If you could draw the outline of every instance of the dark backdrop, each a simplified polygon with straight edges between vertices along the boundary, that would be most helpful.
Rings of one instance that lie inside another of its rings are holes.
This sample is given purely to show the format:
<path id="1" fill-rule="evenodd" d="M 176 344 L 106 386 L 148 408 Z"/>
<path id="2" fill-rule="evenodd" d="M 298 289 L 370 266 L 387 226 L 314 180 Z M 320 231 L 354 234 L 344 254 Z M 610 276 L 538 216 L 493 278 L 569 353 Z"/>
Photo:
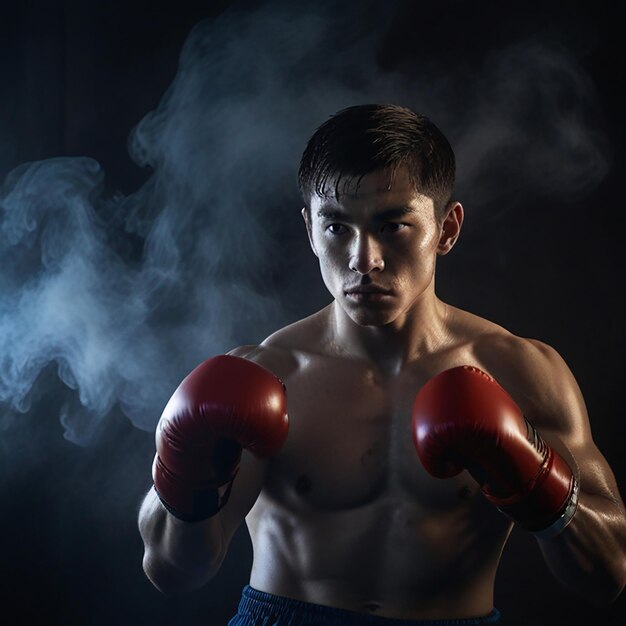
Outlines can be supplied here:
<path id="1" fill-rule="evenodd" d="M 296 157 L 314 126 L 344 104 L 393 98 L 424 109 L 449 135 L 459 157 L 459 194 L 468 211 L 463 236 L 454 252 L 440 263 L 439 294 L 448 301 L 498 322 L 518 335 L 540 338 L 558 349 L 572 368 L 587 400 L 594 438 L 613 468 L 622 492 L 626 483 L 623 413 L 618 404 L 624 372 L 622 227 L 624 160 L 623 10 L 612 2 L 452 2 L 325 3 L 239 2 L 29 1 L 3 4 L 0 19 L 0 167 L 6 200 L 34 163 L 83 168 L 82 156 L 99 164 L 103 179 L 86 196 L 95 208 L 99 242 L 109 246 L 95 267 L 106 274 L 114 251 L 117 274 L 95 305 L 72 323 L 89 329 L 102 312 L 121 307 L 125 299 L 107 300 L 108 294 L 141 266 L 156 208 L 166 214 L 169 189 L 183 179 L 189 153 L 204 167 L 202 143 L 167 160 L 178 132 L 161 126 L 138 149 L 130 139 L 136 126 L 162 103 L 177 74 L 182 46 L 196 24 L 207 23 L 216 46 L 193 49 L 216 57 L 211 87 L 176 100 L 200 103 L 194 114 L 211 116 L 227 127 L 225 149 L 212 153 L 210 168 L 238 158 L 266 118 L 288 127 L 284 135 L 263 137 L 233 178 L 240 187 L 254 186 L 248 201 L 271 227 L 260 245 L 262 287 L 246 270 L 247 289 L 263 296 L 222 335 L 214 308 L 202 334 L 211 336 L 186 358 L 180 326 L 197 333 L 197 300 L 189 316 L 181 303 L 191 282 L 166 287 L 155 301 L 145 300 L 160 317 L 144 317 L 156 345 L 163 336 L 164 352 L 149 352 L 144 335 L 126 336 L 107 367 L 83 381 L 78 365 L 54 341 L 46 354 L 39 347 L 59 330 L 81 284 L 75 280 L 54 317 L 46 316 L 34 332 L 43 304 L 26 308 L 34 284 L 50 269 L 37 255 L 53 215 L 36 220 L 27 246 L 10 239 L 7 218 L 46 204 L 50 191 L 67 170 L 53 170 L 31 187 L 30 195 L 2 208 L 1 376 L 0 469 L 2 504 L 0 543 L 3 614 L 15 610 L 15 624 L 224 624 L 233 613 L 252 560 L 246 527 L 239 530 L 220 575 L 206 588 L 177 599 L 165 598 L 149 584 L 141 569 L 142 545 L 136 526 L 137 507 L 150 484 L 154 424 L 175 383 L 204 354 L 261 339 L 273 330 L 328 303 L 297 215 Z M 624 623 L 625 597 L 599 610 L 563 588 L 551 577 L 533 539 L 515 530 L 504 554 L 496 585 L 496 602 L 508 624 Z M 219 285 L 190 241 L 176 239 L 178 253 L 196 260 L 180 274 Z M 130 396 L 141 393 L 143 370 L 158 381 L 150 359 L 167 361 L 160 391 L 129 410 Z M 106 407 L 93 408 L 126 363 L 137 365 Z M 241 210 L 241 199 L 225 218 L 229 233 L 242 222 L 254 234 L 254 212 Z M 176 196 L 180 218 L 203 203 L 187 190 Z M 220 249 L 225 268 L 235 267 L 245 251 L 236 247 Z M 19 390 L 11 374 L 31 363 L 29 388 Z M 207 195 L 217 199 L 234 194 L 231 181 Z M 68 236 L 67 248 L 56 252 L 61 260 L 79 244 Z M 111 337 L 128 322 L 123 315 L 107 331 Z M 363 63 L 362 36 L 373 55 Z M 354 28 L 331 29 L 335 19 Z M 81 431 L 84 416 L 97 416 Z M 134 282 L 124 298 L 137 295 Z"/>

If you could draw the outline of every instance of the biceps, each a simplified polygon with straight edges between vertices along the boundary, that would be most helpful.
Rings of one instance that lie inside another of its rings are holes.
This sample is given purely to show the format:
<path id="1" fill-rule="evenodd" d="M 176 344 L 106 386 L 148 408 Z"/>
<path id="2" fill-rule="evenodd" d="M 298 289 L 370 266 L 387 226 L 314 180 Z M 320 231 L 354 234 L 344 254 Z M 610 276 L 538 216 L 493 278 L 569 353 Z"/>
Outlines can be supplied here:
<path id="1" fill-rule="evenodd" d="M 542 436 L 570 465 L 579 478 L 581 490 L 589 494 L 605 497 L 615 502 L 619 502 L 621 500 L 615 476 L 610 464 L 590 437 L 585 437 L 581 440 L 577 437 L 573 442 L 560 437 L 552 431 L 545 431 Z"/>
<path id="2" fill-rule="evenodd" d="M 593 443 L 585 450 L 578 453 L 581 458 L 578 462 L 580 468 L 581 478 L 581 488 L 586 492 L 592 494 L 606 497 L 617 503 L 621 500 L 619 490 L 614 473 L 607 460 Z"/>

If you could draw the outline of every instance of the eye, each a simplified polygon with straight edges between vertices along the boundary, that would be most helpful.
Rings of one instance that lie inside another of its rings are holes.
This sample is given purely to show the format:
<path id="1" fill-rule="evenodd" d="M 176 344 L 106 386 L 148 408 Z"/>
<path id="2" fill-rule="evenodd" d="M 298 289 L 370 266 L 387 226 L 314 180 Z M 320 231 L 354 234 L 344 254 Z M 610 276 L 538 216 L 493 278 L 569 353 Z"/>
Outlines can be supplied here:
<path id="1" fill-rule="evenodd" d="M 345 228 L 342 224 L 334 223 L 332 223 L 325 229 L 334 235 L 338 235 L 343 233 Z"/>
<path id="2" fill-rule="evenodd" d="M 401 223 L 387 222 L 382 228 L 383 231 L 393 233 L 398 232 L 405 229 L 405 228 L 409 225 Z"/>

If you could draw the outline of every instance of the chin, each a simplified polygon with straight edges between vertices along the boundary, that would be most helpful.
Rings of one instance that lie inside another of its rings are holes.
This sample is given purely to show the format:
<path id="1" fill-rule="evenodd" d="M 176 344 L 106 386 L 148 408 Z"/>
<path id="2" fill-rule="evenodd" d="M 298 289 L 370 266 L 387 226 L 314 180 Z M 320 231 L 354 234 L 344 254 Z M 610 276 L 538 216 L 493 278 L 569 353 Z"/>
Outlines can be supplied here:
<path id="1" fill-rule="evenodd" d="M 343 309 L 354 323 L 360 326 L 370 326 L 381 327 L 393 322 L 396 317 L 392 311 L 383 309 L 382 307 L 377 310 L 373 307 L 368 308 L 364 307 L 357 308 L 353 308 Z"/>

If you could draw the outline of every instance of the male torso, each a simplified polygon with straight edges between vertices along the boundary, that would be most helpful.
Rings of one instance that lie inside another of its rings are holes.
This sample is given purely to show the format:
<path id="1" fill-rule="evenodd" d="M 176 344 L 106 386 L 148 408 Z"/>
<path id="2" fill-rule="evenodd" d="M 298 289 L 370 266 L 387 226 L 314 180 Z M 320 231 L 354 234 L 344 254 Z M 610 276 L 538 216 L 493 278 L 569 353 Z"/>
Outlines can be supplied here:
<path id="1" fill-rule="evenodd" d="M 283 379 L 288 390 L 289 435 L 283 450 L 266 465 L 262 491 L 246 519 L 255 553 L 250 583 L 255 589 L 312 602 L 395 618 L 432 619 L 487 615 L 493 607 L 493 587 L 498 561 L 511 528 L 507 518 L 484 499 L 475 480 L 466 472 L 447 480 L 434 479 L 423 470 L 412 443 L 411 410 L 416 393 L 429 378 L 444 370 L 462 364 L 474 365 L 498 378 L 506 370 L 483 358 L 493 344 L 496 352 L 507 353 L 506 343 L 522 341 L 495 324 L 448 306 L 444 333 L 436 346 L 406 363 L 399 371 L 391 372 L 369 360 L 353 358 L 328 340 L 329 306 L 320 312 L 278 332 L 246 355 Z M 257 462 L 246 454 L 243 465 L 248 468 Z"/>

